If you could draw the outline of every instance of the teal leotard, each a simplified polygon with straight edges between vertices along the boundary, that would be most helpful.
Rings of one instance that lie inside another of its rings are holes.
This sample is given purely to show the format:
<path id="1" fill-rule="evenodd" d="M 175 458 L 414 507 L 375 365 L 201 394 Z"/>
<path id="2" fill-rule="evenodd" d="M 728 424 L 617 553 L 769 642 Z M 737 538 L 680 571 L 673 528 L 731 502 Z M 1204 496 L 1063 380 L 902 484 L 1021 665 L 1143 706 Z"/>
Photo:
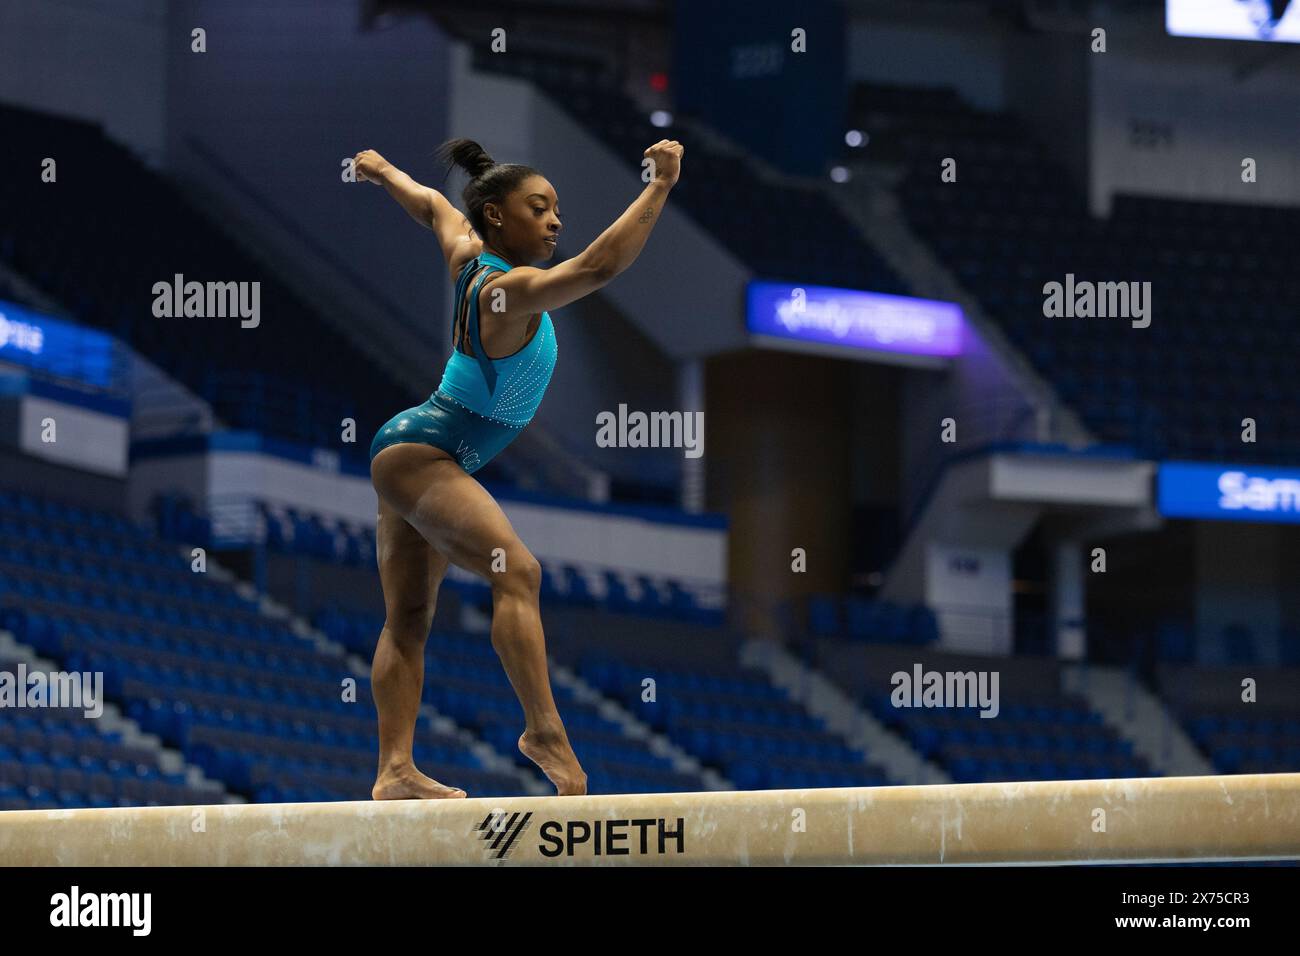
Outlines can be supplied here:
<path id="1" fill-rule="evenodd" d="M 481 338 L 479 294 L 489 275 L 510 270 L 512 266 L 496 254 L 485 251 L 462 266 L 455 292 L 453 347 L 440 385 L 425 403 L 399 413 L 382 426 L 371 441 L 370 459 L 385 447 L 402 442 L 419 442 L 433 445 L 451 453 L 467 472 L 474 473 L 504 449 L 533 418 L 549 383 L 558 355 L 554 326 L 548 312 L 542 312 L 536 332 L 522 348 L 509 356 L 493 359 L 486 355 Z M 467 327 L 474 356 L 461 351 L 457 344 L 461 327 Z"/>

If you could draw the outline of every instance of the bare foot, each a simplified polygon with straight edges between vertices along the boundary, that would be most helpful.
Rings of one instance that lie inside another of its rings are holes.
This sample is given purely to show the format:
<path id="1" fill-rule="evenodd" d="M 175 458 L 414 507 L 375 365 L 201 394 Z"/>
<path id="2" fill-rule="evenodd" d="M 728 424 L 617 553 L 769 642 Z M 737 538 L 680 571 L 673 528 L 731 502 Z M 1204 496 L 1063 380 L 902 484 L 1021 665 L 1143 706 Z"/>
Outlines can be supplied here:
<path id="1" fill-rule="evenodd" d="M 372 790 L 372 799 L 379 800 L 424 799 L 453 799 L 466 797 L 466 791 L 456 788 L 448 787 L 424 775 L 412 765 L 385 771 L 380 773 Z"/>
<path id="2" fill-rule="evenodd" d="M 557 795 L 585 795 L 587 791 L 587 775 L 583 771 L 562 729 L 557 732 L 541 733 L 526 730 L 518 740 L 519 750 L 537 765 L 547 777 L 557 788 Z"/>

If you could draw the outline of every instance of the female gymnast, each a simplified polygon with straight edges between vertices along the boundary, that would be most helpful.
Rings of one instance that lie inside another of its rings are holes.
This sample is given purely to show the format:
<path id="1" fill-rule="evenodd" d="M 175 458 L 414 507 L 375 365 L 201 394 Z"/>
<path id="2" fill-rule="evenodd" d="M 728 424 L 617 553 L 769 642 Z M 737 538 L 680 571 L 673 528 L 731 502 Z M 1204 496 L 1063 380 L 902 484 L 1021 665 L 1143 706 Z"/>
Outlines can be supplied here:
<path id="1" fill-rule="evenodd" d="M 434 231 L 455 285 L 453 347 L 440 384 L 425 403 L 399 413 L 377 431 L 370 449 L 372 483 L 378 495 L 377 556 L 387 616 L 373 660 L 372 685 L 378 713 L 380 754 L 373 799 L 465 798 L 466 792 L 426 777 L 413 764 L 413 740 L 423 684 L 424 648 L 432 624 L 439 587 L 450 561 L 488 580 L 493 600 L 491 640 L 522 706 L 526 724 L 517 746 L 555 785 L 559 795 L 585 795 L 587 779 L 572 749 L 551 692 L 539 605 L 541 568 L 490 493 L 471 475 L 505 448 L 532 419 L 547 386 L 558 354 L 550 313 L 601 288 L 632 264 L 645 244 L 678 177 L 684 146 L 664 139 L 645 150 L 654 177 L 634 202 L 580 254 L 546 270 L 528 264 L 553 257 L 561 227 L 557 194 L 550 182 L 530 166 L 495 163 L 475 141 L 460 138 L 444 144 L 439 154 L 471 176 L 462 196 L 468 212 L 461 214 L 439 191 L 419 184 L 371 149 L 353 158 L 358 179 L 381 185 L 416 221 Z"/>

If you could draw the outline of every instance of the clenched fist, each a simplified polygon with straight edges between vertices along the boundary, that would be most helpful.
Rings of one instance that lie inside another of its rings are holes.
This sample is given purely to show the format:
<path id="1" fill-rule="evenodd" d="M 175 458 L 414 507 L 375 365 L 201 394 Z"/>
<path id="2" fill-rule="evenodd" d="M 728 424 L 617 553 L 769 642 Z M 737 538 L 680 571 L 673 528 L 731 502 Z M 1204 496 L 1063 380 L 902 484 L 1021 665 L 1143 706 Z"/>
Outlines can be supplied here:
<path id="1" fill-rule="evenodd" d="M 662 140 L 645 150 L 644 156 L 652 161 L 656 181 L 664 181 L 670 186 L 675 184 L 680 176 L 681 159 L 684 154 L 684 147 L 678 141 Z"/>
<path id="2" fill-rule="evenodd" d="M 354 170 L 358 181 L 367 181 L 375 183 L 381 183 L 383 174 L 390 164 L 376 151 L 367 149 L 360 152 L 353 158 Z"/>

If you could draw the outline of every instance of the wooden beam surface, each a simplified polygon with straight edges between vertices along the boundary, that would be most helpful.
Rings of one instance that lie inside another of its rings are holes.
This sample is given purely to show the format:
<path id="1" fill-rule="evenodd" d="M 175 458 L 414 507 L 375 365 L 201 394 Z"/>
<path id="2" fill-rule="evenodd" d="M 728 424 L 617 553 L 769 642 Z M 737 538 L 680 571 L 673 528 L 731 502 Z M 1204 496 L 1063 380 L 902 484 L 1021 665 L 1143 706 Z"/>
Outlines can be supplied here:
<path id="1" fill-rule="evenodd" d="M 150 866 L 401 865 L 710 865 L 1093 863 L 1300 859 L 1300 774 L 1249 775 L 795 790 L 465 799 L 461 800 L 262 804 L 0 812 L 0 865 Z"/>

